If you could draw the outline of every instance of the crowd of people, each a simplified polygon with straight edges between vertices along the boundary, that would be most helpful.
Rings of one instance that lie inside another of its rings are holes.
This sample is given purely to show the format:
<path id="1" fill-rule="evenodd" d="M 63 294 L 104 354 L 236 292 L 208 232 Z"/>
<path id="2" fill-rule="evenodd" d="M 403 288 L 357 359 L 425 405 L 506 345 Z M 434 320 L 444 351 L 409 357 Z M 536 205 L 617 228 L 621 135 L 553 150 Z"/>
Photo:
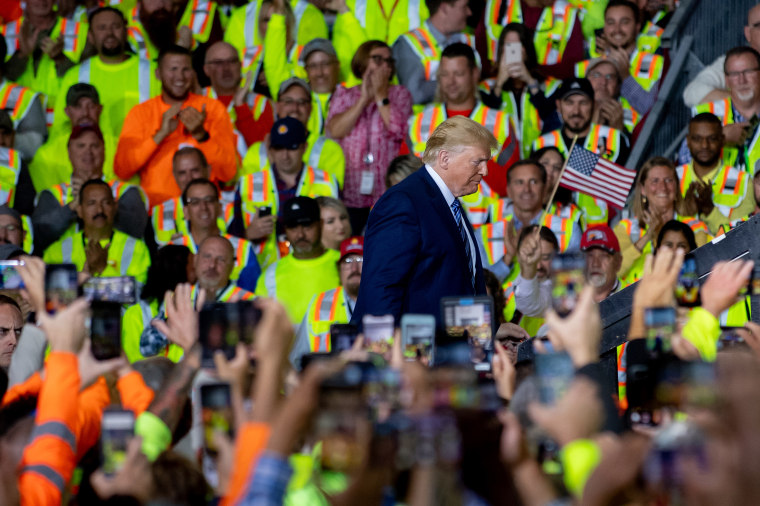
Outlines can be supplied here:
<path id="1" fill-rule="evenodd" d="M 745 11 L 744 46 L 727 47 L 686 86 L 682 99 L 691 110 L 685 137 L 672 159 L 655 154 L 637 167 L 625 165 L 669 71 L 671 54 L 660 43 L 679 0 L 3 0 L 0 6 L 0 479 L 0 504 L 528 504 L 751 504 L 760 499 L 754 446 L 760 415 L 752 399 L 760 385 L 760 326 L 752 322 L 750 296 L 760 294 L 760 273 L 753 256 L 708 266 L 692 251 L 736 229 L 760 211 L 760 184 L 753 179 L 760 157 L 760 4 Z M 596 158 L 636 173 L 625 208 L 602 192 L 570 190 L 564 178 L 571 154 L 582 148 Z M 614 350 L 602 349 L 600 302 L 634 285 L 626 342 Z M 486 339 L 445 315 L 441 300 L 453 296 L 466 305 L 485 304 Z M 378 346 L 369 324 L 391 319 L 397 330 Z M 433 325 L 425 345 L 406 336 L 409 321 Z M 93 286 L 130 287 L 128 296 L 106 289 L 93 300 Z"/>

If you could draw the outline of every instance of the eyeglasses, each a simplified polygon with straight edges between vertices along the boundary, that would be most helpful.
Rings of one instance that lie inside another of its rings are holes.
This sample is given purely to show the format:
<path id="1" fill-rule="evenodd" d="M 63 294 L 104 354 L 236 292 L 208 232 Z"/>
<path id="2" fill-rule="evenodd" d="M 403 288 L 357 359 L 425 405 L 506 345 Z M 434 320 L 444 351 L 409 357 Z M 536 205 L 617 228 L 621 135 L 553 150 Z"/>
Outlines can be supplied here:
<path id="1" fill-rule="evenodd" d="M 330 60 L 330 61 L 314 63 L 306 64 L 304 68 L 307 72 L 312 71 L 318 70 L 327 69 L 333 66 L 337 61 L 335 60 Z"/>
<path id="2" fill-rule="evenodd" d="M 306 104 L 310 104 L 310 100 L 302 99 L 297 100 L 295 99 L 288 98 L 284 98 L 279 101 L 285 105 L 295 105 L 298 107 L 302 107 L 308 105 Z"/>
<path id="3" fill-rule="evenodd" d="M 747 79 L 755 73 L 759 71 L 760 68 L 753 68 L 751 69 L 747 69 L 740 71 L 725 71 L 725 75 L 727 79 L 737 79 L 740 75 Z"/>
<path id="4" fill-rule="evenodd" d="M 346 266 L 348 266 L 352 264 L 362 264 L 363 262 L 363 257 L 359 257 L 357 256 L 355 257 L 349 257 L 344 259 L 340 262 L 341 266 L 341 267 Z"/>
<path id="5" fill-rule="evenodd" d="M 201 198 L 191 198 L 187 199 L 187 205 L 193 207 L 200 205 L 201 203 L 206 204 L 210 204 L 219 202 L 217 198 L 213 196 L 209 196 Z"/>
<path id="6" fill-rule="evenodd" d="M 208 62 L 207 63 L 207 64 L 215 66 L 231 65 L 235 65 L 240 63 L 238 59 L 236 58 L 229 58 L 231 59 L 221 60 L 212 60 Z"/>
<path id="7" fill-rule="evenodd" d="M 603 74 L 600 72 L 596 71 L 592 71 L 588 76 L 589 78 L 594 79 L 604 78 L 607 81 L 617 80 L 618 76 L 615 74 Z"/>
<path id="8" fill-rule="evenodd" d="M 390 66 L 394 64 L 395 62 L 395 58 L 391 57 L 385 58 L 383 56 L 379 55 L 370 55 L 370 57 L 375 64 L 378 65 L 382 65 L 380 64 L 385 63 Z"/>

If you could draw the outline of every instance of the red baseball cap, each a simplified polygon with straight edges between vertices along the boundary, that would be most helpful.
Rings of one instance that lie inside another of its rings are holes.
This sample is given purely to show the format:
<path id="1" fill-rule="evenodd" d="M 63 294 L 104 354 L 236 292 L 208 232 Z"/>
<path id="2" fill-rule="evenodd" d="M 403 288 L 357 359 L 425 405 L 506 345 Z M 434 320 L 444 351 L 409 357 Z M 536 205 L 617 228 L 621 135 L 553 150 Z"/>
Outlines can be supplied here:
<path id="1" fill-rule="evenodd" d="M 354 236 L 346 239 L 341 243 L 340 248 L 340 257 L 339 261 L 341 261 L 347 256 L 353 254 L 363 256 L 363 244 L 364 238 L 361 236 Z"/>
<path id="2" fill-rule="evenodd" d="M 597 247 L 612 253 L 620 253 L 620 248 L 619 241 L 610 227 L 606 225 L 598 225 L 588 228 L 583 234 L 581 240 L 581 251 L 586 251 L 592 248 Z"/>

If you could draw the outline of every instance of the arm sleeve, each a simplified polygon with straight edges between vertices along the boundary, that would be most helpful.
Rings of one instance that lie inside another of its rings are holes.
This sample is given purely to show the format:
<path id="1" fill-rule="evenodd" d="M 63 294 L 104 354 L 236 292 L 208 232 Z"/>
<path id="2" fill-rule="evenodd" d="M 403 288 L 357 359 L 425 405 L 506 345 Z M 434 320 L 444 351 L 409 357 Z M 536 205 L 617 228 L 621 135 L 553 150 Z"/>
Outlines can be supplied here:
<path id="1" fill-rule="evenodd" d="M 16 194 L 14 200 L 13 208 L 22 214 L 31 215 L 34 210 L 34 203 L 36 196 L 36 192 L 29 170 L 29 166 L 27 162 L 22 162 L 16 184 Z"/>
<path id="2" fill-rule="evenodd" d="M 682 336 L 696 347 L 699 352 L 702 359 L 706 361 L 715 361 L 717 353 L 717 342 L 720 336 L 720 323 L 718 319 L 708 311 L 700 307 L 696 307 L 690 314 L 689 319 L 682 331 Z"/>
<path id="3" fill-rule="evenodd" d="M 313 297 L 301 323 L 298 327 L 292 349 L 289 355 L 289 360 L 293 369 L 297 371 L 301 369 L 301 361 L 302 357 L 310 352 L 309 341 L 309 333 L 308 329 L 309 325 L 309 315 L 313 313 L 314 296 Z"/>
<path id="4" fill-rule="evenodd" d="M 718 89 L 722 90 L 726 88 L 724 69 L 725 56 L 721 55 L 708 66 L 702 69 L 692 81 L 685 88 L 683 94 L 684 103 L 686 107 L 692 107 L 700 103 L 704 97 L 714 90 Z"/>
<path id="5" fill-rule="evenodd" d="M 172 439 L 172 433 L 168 426 L 156 415 L 147 410 L 138 416 L 135 422 L 135 435 L 142 437 L 142 453 L 152 462 L 164 451 L 170 446 Z"/>
<path id="6" fill-rule="evenodd" d="M 77 461 L 83 457 L 97 442 L 100 436 L 103 410 L 110 404 L 110 394 L 105 380 L 101 375 L 96 382 L 81 392 L 79 396 L 79 405 L 77 429 Z"/>
<path id="7" fill-rule="evenodd" d="M 22 506 L 35 505 L 61 504 L 65 487 L 72 477 L 76 462 L 76 440 L 77 412 L 79 407 L 78 396 L 80 380 L 77 364 L 77 357 L 73 353 L 53 352 L 48 357 L 46 369 L 46 377 L 40 392 L 35 419 L 35 426 L 30 443 L 25 447 L 20 466 L 20 474 L 18 485 Z"/>
<path id="8" fill-rule="evenodd" d="M 270 19 L 265 37 L 264 50 L 264 69 L 271 96 L 276 101 L 280 84 L 290 77 L 292 70 L 290 65 L 287 60 L 286 25 L 285 16 L 273 13 Z"/>
<path id="9" fill-rule="evenodd" d="M 432 102 L 434 97 L 437 84 L 436 80 L 427 80 L 425 74 L 425 70 L 417 54 L 411 49 L 405 35 L 398 38 L 393 46 L 393 53 L 396 63 L 396 70 L 398 78 L 400 84 L 407 88 L 411 94 L 412 98 L 414 104 L 426 104 Z"/>
<path id="10" fill-rule="evenodd" d="M 653 84 L 651 88 L 647 91 L 630 75 L 622 82 L 620 94 L 629 101 L 631 105 L 639 114 L 644 115 L 648 113 L 655 103 L 659 87 L 659 81 Z"/>
<path id="11" fill-rule="evenodd" d="M 527 280 L 520 275 L 518 275 L 514 283 L 515 303 L 515 308 L 525 316 L 534 317 L 543 317 L 544 312 L 551 306 L 551 283 L 539 282 L 536 277 Z"/>
<path id="12" fill-rule="evenodd" d="M 131 109 L 125 119 L 119 139 L 114 161 L 114 172 L 116 176 L 125 181 L 129 180 L 143 168 L 154 154 L 158 147 L 152 136 L 160 129 L 160 123 L 156 125 L 150 123 L 143 113 L 142 108 L 138 106 Z"/>
<path id="13" fill-rule="evenodd" d="M 36 372 L 25 381 L 9 387 L 2 400 L 2 405 L 8 404 L 22 397 L 29 395 L 38 395 L 42 385 L 42 379 L 40 373 Z"/>
<path id="14" fill-rule="evenodd" d="M 225 183 L 233 179 L 237 170 L 237 154 L 232 123 L 226 110 L 217 100 L 206 105 L 207 116 L 205 128 L 209 135 L 209 140 L 198 144 L 199 149 L 203 152 L 212 170 L 212 179 L 218 182 Z"/>
<path id="15" fill-rule="evenodd" d="M 393 139 L 402 140 L 406 138 L 408 131 L 408 119 L 412 112 L 412 97 L 408 90 L 402 86 L 393 86 L 389 92 L 390 104 L 391 111 L 390 118 L 390 124 L 387 129 Z"/>
<path id="16" fill-rule="evenodd" d="M 144 412 L 148 409 L 155 396 L 155 392 L 146 385 L 141 375 L 137 371 L 133 371 L 118 380 L 117 386 L 121 399 L 122 406 L 126 409 L 133 411 L 136 417 L 140 416 Z"/>
<path id="17" fill-rule="evenodd" d="M 138 187 L 134 187 L 129 189 L 119 198 L 117 206 L 117 214 L 115 222 L 115 227 L 135 238 L 140 238 L 144 237 L 148 220 L 148 216 L 142 196 Z"/>
<path id="18" fill-rule="evenodd" d="M 14 148 L 21 152 L 24 159 L 28 161 L 32 159 L 37 149 L 43 144 L 47 137 L 47 127 L 45 115 L 40 99 L 39 95 L 33 99 L 25 116 L 19 123 L 15 133 Z"/>
<path id="19" fill-rule="evenodd" d="M 350 67 L 353 56 L 360 45 L 368 40 L 365 30 L 351 11 L 337 14 L 333 28 L 333 43 L 340 65 L 342 78 L 347 81 L 355 80 Z"/>
<path id="20" fill-rule="evenodd" d="M 48 190 L 40 194 L 38 202 L 32 215 L 32 220 L 34 231 L 34 243 L 35 251 L 41 254 L 45 249 L 61 237 L 66 230 L 74 223 L 76 222 L 77 216 L 68 206 L 61 206 L 52 194 Z"/>
<path id="21" fill-rule="evenodd" d="M 244 493 L 249 480 L 256 467 L 257 462 L 269 440 L 271 427 L 267 424 L 249 422 L 242 427 L 236 441 L 233 471 L 228 492 L 220 502 L 220 506 L 228 506 L 239 503 Z"/>

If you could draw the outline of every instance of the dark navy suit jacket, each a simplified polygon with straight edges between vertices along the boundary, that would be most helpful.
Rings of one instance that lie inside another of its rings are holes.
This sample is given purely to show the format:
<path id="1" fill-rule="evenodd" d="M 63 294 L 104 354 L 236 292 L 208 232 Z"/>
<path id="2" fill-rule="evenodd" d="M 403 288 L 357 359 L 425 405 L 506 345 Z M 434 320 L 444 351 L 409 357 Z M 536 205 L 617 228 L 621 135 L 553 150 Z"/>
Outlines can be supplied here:
<path id="1" fill-rule="evenodd" d="M 472 284 L 465 250 L 458 226 L 439 188 L 424 166 L 399 184 L 389 189 L 378 201 L 371 211 L 365 235 L 363 271 L 357 303 L 352 316 L 352 323 L 360 325 L 364 314 L 382 315 L 393 314 L 397 322 L 402 314 L 409 313 L 433 314 L 441 327 L 440 298 L 448 296 L 469 296 L 486 294 L 483 270 L 474 233 L 464 213 L 463 218 L 472 240 L 476 262 L 475 290 Z"/>

